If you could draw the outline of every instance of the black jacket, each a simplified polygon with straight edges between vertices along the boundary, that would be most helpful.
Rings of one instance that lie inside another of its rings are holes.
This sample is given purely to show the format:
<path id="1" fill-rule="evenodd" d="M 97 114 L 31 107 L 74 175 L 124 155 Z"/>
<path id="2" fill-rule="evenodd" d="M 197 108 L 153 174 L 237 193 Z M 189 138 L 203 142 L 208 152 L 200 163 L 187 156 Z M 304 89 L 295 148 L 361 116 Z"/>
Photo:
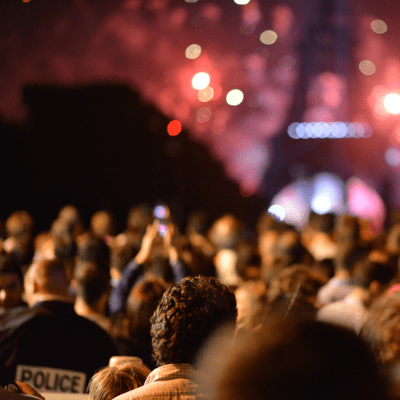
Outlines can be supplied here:
<path id="1" fill-rule="evenodd" d="M 119 354 L 112 340 L 105 331 L 91 321 L 76 314 L 71 304 L 60 301 L 43 301 L 30 308 L 20 307 L 0 315 L 0 385 L 5 385 L 9 382 L 15 380 L 17 365 L 48 367 L 86 373 L 85 387 L 92 376 L 98 369 L 107 365 L 110 357 Z M 66 377 L 61 385 L 61 377 L 56 377 L 57 382 L 44 381 L 45 372 L 43 376 L 39 374 L 36 380 L 37 386 L 47 384 L 47 391 L 72 391 L 76 391 L 69 381 L 72 377 Z M 46 391 L 45 387 L 40 389 Z"/>

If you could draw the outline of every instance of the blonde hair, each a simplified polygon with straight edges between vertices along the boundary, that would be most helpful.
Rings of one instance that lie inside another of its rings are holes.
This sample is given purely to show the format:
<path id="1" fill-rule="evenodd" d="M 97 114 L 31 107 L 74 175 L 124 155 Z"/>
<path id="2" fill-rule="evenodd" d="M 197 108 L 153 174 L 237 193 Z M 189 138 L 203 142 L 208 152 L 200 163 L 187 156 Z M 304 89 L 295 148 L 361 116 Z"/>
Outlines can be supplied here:
<path id="1" fill-rule="evenodd" d="M 89 400 L 110 400 L 121 394 L 122 394 L 137 388 L 143 385 L 150 371 L 150 370 L 133 362 L 125 362 L 111 367 L 108 366 L 100 370 L 91 378 L 87 388 L 87 392 L 89 395 Z"/>

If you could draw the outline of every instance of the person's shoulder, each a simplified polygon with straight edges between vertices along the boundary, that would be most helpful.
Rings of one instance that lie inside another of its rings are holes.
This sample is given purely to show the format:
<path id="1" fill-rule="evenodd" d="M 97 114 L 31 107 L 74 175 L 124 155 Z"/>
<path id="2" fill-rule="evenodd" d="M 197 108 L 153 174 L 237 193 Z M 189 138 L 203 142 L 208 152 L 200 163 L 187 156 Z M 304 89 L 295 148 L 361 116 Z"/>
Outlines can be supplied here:
<path id="1" fill-rule="evenodd" d="M 26 306 L 22 306 L 13 308 L 3 311 L 0 315 L 0 331 L 12 328 L 16 328 L 25 324 L 34 318 L 36 314 L 36 312 L 30 308 Z"/>

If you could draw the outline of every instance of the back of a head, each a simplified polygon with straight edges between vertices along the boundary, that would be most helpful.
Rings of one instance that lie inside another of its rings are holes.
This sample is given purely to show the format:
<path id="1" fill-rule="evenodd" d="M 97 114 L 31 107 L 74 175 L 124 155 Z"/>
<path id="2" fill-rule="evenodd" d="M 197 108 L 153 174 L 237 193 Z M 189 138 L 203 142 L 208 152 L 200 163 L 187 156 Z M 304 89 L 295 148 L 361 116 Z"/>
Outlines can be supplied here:
<path id="1" fill-rule="evenodd" d="M 77 243 L 77 257 L 80 262 L 90 261 L 96 263 L 100 267 L 109 270 L 110 256 L 110 251 L 108 247 L 103 240 L 101 240 L 88 233 L 85 233 L 78 238 Z"/>
<path id="2" fill-rule="evenodd" d="M 107 236 L 114 236 L 116 229 L 115 224 L 115 220 L 112 214 L 107 211 L 102 210 L 96 212 L 91 218 L 90 225 L 91 231 L 95 237 L 99 238 L 104 240 Z"/>
<path id="3" fill-rule="evenodd" d="M 147 377 L 148 373 L 146 374 L 144 368 L 135 366 L 135 363 L 130 362 L 126 362 L 111 367 L 107 366 L 96 373 L 91 379 L 88 385 L 87 391 L 89 395 L 89 400 L 109 400 L 113 399 L 119 395 L 137 388 L 143 385 Z"/>
<path id="4" fill-rule="evenodd" d="M 32 264 L 27 271 L 25 275 L 25 290 L 27 282 L 34 282 L 35 284 L 37 294 L 50 294 L 54 295 L 67 296 L 68 292 L 68 282 L 64 265 L 60 261 L 43 259 Z"/>
<path id="5" fill-rule="evenodd" d="M 266 328 L 258 337 L 240 342 L 232 349 L 216 349 L 210 348 L 213 353 L 208 355 L 210 364 L 221 355 L 226 359 L 215 368 L 211 365 L 207 371 L 208 394 L 211 400 L 262 400 L 266 399 L 271 400 L 319 400 L 323 399 L 334 400 L 380 400 L 386 398 L 384 387 L 378 375 L 375 361 L 362 341 L 352 332 L 336 327 L 317 322 L 302 322 L 300 323 L 275 323 Z M 207 353 L 203 365 L 207 366 Z"/>
<path id="6" fill-rule="evenodd" d="M 301 265 L 295 265 L 283 269 L 274 276 L 271 280 L 268 295 L 269 302 L 273 302 L 279 297 L 283 295 L 289 295 L 297 293 L 313 304 L 316 300 L 317 293 L 322 286 L 327 283 L 327 278 L 323 275 L 309 267 Z"/>
<path id="7" fill-rule="evenodd" d="M 371 308 L 371 312 L 361 331 L 361 336 L 370 347 L 379 362 L 384 363 L 388 363 L 396 361 L 400 359 L 400 290 L 386 293 L 373 304 Z"/>
<path id="8" fill-rule="evenodd" d="M 341 243 L 338 247 L 337 253 L 334 261 L 335 271 L 344 270 L 351 274 L 356 264 L 366 258 L 368 254 L 368 249 L 365 247 L 353 242 L 347 243 Z"/>
<path id="9" fill-rule="evenodd" d="M 210 217 L 209 213 L 205 210 L 200 210 L 193 212 L 189 215 L 187 223 L 186 230 L 187 234 L 194 232 L 202 236 L 205 236 L 210 227 Z"/>
<path id="10" fill-rule="evenodd" d="M 302 263 L 304 258 L 308 252 L 302 244 L 300 235 L 296 231 L 292 230 L 287 231 L 282 233 L 279 237 L 276 244 L 276 255 L 278 259 L 284 266 L 288 266 L 293 264 Z"/>
<path id="11" fill-rule="evenodd" d="M 143 203 L 144 204 L 139 204 L 132 207 L 129 211 L 127 218 L 127 230 L 132 233 L 137 234 L 144 234 L 145 231 L 148 225 L 151 224 L 153 219 L 152 210 L 147 204 Z"/>
<path id="12" fill-rule="evenodd" d="M 33 230 L 33 225 L 34 223 L 33 218 L 29 212 L 25 210 L 19 210 L 21 211 L 16 211 L 11 214 L 7 219 L 5 224 L 6 228 L 7 236 L 11 237 L 20 238 L 25 238 L 29 239 L 31 237 Z"/>
<path id="13" fill-rule="evenodd" d="M 136 337 L 149 336 L 151 327 L 150 323 L 150 319 L 153 314 L 167 287 L 163 280 L 154 278 L 139 282 L 132 289 L 126 302 L 126 315 L 129 321 L 129 332 L 132 337 Z"/>
<path id="14" fill-rule="evenodd" d="M 358 263 L 355 268 L 353 274 L 353 281 L 355 285 L 364 289 L 368 289 L 371 283 L 375 281 L 382 286 L 389 285 L 396 275 L 396 268 L 391 264 L 387 262 L 375 260 L 366 259 Z"/>
<path id="15" fill-rule="evenodd" d="M 151 330 L 153 350 L 153 357 L 158 366 L 173 363 L 193 363 L 199 349 L 209 336 L 220 324 L 236 322 L 237 315 L 235 295 L 227 287 L 214 278 L 204 277 L 187 277 L 177 284 L 170 287 L 164 294 L 151 320 Z"/>
<path id="16" fill-rule="evenodd" d="M 88 305 L 93 307 L 110 289 L 110 276 L 104 268 L 101 268 L 93 262 L 83 262 L 77 264 L 74 270 L 74 274 L 73 278 L 76 283 L 76 292 L 77 296 L 83 299 Z"/>
<path id="17" fill-rule="evenodd" d="M 244 226 L 242 222 L 237 218 L 233 215 L 227 214 L 215 221 L 210 229 L 209 234 L 209 238 L 213 245 L 220 249 L 233 249 L 237 246 L 240 241 L 242 233 Z"/>
<path id="18" fill-rule="evenodd" d="M 345 214 L 338 216 L 335 222 L 335 226 L 334 230 L 335 236 L 337 241 L 341 243 L 357 242 L 360 238 L 360 223 L 357 217 L 352 216 Z"/>

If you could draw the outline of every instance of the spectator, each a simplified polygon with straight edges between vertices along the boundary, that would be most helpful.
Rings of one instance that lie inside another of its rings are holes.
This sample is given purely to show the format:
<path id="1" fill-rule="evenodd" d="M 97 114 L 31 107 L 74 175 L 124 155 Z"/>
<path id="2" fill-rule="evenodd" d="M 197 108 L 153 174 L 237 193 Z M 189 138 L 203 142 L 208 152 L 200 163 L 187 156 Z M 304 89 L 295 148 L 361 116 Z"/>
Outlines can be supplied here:
<path id="1" fill-rule="evenodd" d="M 268 301 L 271 302 L 275 301 L 280 296 L 289 294 L 290 295 L 296 292 L 302 297 L 307 300 L 310 304 L 315 305 L 317 300 L 317 294 L 320 289 L 327 281 L 326 277 L 310 268 L 302 265 L 295 265 L 284 269 L 277 273 L 271 281 L 268 293 Z"/>
<path id="2" fill-rule="evenodd" d="M 87 391 L 89 395 L 89 400 L 109 400 L 113 399 L 119 395 L 127 392 L 142 386 L 150 372 L 150 370 L 142 364 L 137 364 L 137 362 L 128 362 L 130 361 L 112 366 L 107 366 L 96 373 L 91 379 L 88 386 Z"/>
<path id="3" fill-rule="evenodd" d="M 87 261 L 76 265 L 71 285 L 74 289 L 76 294 L 74 309 L 77 314 L 94 322 L 111 335 L 112 322 L 110 318 L 106 317 L 106 313 L 108 300 L 111 289 L 109 272 L 99 268 L 95 263 Z"/>
<path id="4" fill-rule="evenodd" d="M 166 283 L 160 279 L 154 278 L 138 282 L 132 289 L 126 302 L 126 323 L 124 324 L 127 328 L 127 333 L 123 332 L 115 338 L 119 352 L 127 356 L 135 356 L 140 358 L 149 366 L 153 369 L 157 366 L 152 359 L 152 351 L 150 331 L 150 319 L 156 309 L 158 303 L 161 299 L 163 294 L 167 288 Z"/>
<path id="5" fill-rule="evenodd" d="M 288 323 L 272 324 L 259 334 L 254 336 L 252 341 L 247 340 L 237 343 L 234 348 L 224 345 L 224 340 L 220 339 L 212 344 L 205 353 L 200 368 L 206 373 L 201 381 L 208 390 L 203 389 L 206 398 L 213 400 L 265 400 L 302 400 L 306 399 L 313 400 L 385 400 L 387 396 L 384 385 L 378 374 L 376 363 L 364 343 L 353 333 L 344 329 L 316 322 L 303 322 L 298 324 Z"/>
<path id="6" fill-rule="evenodd" d="M 367 257 L 368 253 L 366 248 L 356 243 L 344 243 L 339 246 L 334 262 L 335 271 L 334 276 L 327 284 L 322 287 L 318 293 L 318 301 L 322 304 L 326 304 L 343 299 L 353 291 L 355 287 L 352 281 L 352 275 L 355 265 Z"/>
<path id="7" fill-rule="evenodd" d="M 12 213 L 7 219 L 5 224 L 7 236 L 7 238 L 4 242 L 3 247 L 10 255 L 11 253 L 20 267 L 30 263 L 33 256 L 32 236 L 33 232 L 34 220 L 30 213 L 25 210 L 20 210 Z"/>
<path id="8" fill-rule="evenodd" d="M 114 217 L 111 213 L 107 211 L 102 210 L 96 212 L 92 217 L 90 223 L 90 229 L 94 237 L 106 241 L 107 237 L 114 237 L 116 233 L 116 226 Z"/>
<path id="9" fill-rule="evenodd" d="M 108 247 L 105 242 L 95 237 L 90 233 L 86 232 L 78 237 L 76 241 L 77 243 L 77 250 L 76 263 L 88 261 L 93 262 L 106 271 L 109 271 L 110 259 L 110 251 Z"/>
<path id="10" fill-rule="evenodd" d="M 6 310 L 26 304 L 22 301 L 23 288 L 23 279 L 21 270 L 13 258 L 13 257 L 2 251 L 0 254 L 0 313 Z"/>
<path id="11" fill-rule="evenodd" d="M 124 270 L 121 278 L 117 285 L 113 287 L 110 297 L 109 304 L 109 310 L 112 316 L 122 311 L 124 307 L 126 299 L 132 287 L 138 282 L 144 279 L 148 270 L 151 268 L 151 261 L 154 260 L 154 248 L 157 244 L 160 246 L 164 245 L 169 257 L 168 262 L 168 266 L 172 271 L 173 277 L 173 281 L 177 283 L 188 274 L 180 260 L 178 252 L 173 242 L 174 231 L 174 227 L 171 223 L 165 237 L 161 238 L 158 232 L 158 222 L 154 221 L 153 225 L 149 225 L 143 238 L 142 244 L 141 248 L 133 260 L 128 264 Z"/>
<path id="12" fill-rule="evenodd" d="M 235 296 L 227 287 L 214 278 L 198 277 L 190 277 L 184 279 L 179 283 L 171 287 L 164 293 L 163 297 L 151 319 L 151 330 L 153 349 L 153 356 L 159 366 L 148 377 L 143 387 L 134 390 L 117 397 L 118 400 L 132 400 L 146 397 L 153 398 L 165 397 L 170 399 L 195 398 L 197 385 L 194 381 L 195 375 L 192 365 L 199 350 L 214 330 L 222 323 L 234 322 L 237 317 Z"/>
<path id="13" fill-rule="evenodd" d="M 24 284 L 26 299 L 30 308 L 26 309 L 16 308 L 0 315 L 0 375 L 3 384 L 15 380 L 22 381 L 28 383 L 40 392 L 46 391 L 83 392 L 87 382 L 97 369 L 108 364 L 108 359 L 118 353 L 110 337 L 98 326 L 85 318 L 79 316 L 74 312 L 73 304 L 68 297 L 68 282 L 63 265 L 55 260 L 42 260 L 31 265 L 26 273 Z"/>
<path id="14" fill-rule="evenodd" d="M 396 269 L 389 263 L 367 259 L 359 263 L 354 271 L 353 280 L 355 287 L 353 291 L 342 300 L 324 306 L 318 311 L 317 319 L 349 328 L 359 333 L 369 314 L 369 308 L 374 300 L 378 298 L 388 287 L 396 275 Z"/>

